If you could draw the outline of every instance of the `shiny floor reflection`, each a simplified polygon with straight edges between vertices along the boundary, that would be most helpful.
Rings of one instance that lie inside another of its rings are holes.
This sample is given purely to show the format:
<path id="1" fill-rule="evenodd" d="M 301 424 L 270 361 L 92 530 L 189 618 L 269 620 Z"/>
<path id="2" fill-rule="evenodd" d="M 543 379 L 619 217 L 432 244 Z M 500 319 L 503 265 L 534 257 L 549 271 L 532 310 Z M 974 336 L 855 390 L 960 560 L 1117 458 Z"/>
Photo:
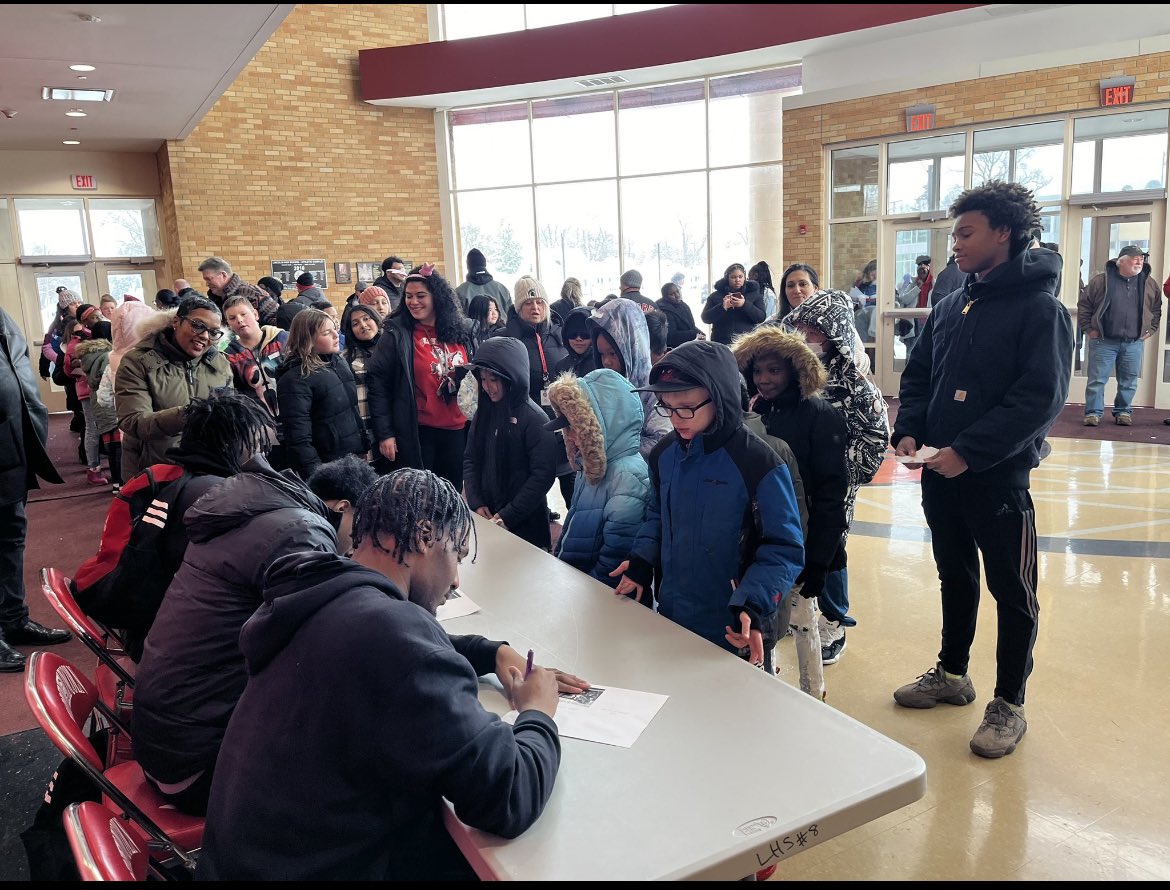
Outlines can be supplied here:
<path id="1" fill-rule="evenodd" d="M 967 745 L 994 690 L 995 604 L 985 588 L 969 673 L 980 697 L 966 708 L 943 705 L 927 711 L 902 710 L 893 703 L 892 690 L 934 665 L 938 651 L 940 612 L 938 582 L 922 515 L 917 475 L 898 465 L 886 484 L 864 486 L 857 505 L 858 529 L 849 544 L 850 595 L 858 625 L 849 631 L 842 661 L 825 669 L 829 704 L 917 751 L 927 763 L 928 791 L 918 802 L 782 863 L 775 880 L 953 880 L 976 879 L 1063 880 L 1170 880 L 1170 710 L 1165 701 L 1170 672 L 1170 449 L 1162 446 L 1052 439 L 1053 452 L 1033 475 L 1032 489 L 1042 550 L 1039 557 L 1041 621 L 1027 701 L 1028 732 L 1013 755 L 994 762 L 971 755 Z M 778 650 L 782 679 L 796 685 L 796 655 L 788 638 Z M 816 739 L 809 739 L 805 750 L 818 769 L 831 770 L 834 764 L 816 762 Z"/>

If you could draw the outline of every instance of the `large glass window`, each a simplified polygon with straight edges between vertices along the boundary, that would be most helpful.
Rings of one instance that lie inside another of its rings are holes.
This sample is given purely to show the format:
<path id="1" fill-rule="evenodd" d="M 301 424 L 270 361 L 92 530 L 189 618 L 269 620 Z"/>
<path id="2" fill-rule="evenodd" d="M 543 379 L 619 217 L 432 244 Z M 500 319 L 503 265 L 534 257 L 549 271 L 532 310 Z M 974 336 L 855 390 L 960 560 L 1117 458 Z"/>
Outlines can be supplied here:
<path id="1" fill-rule="evenodd" d="M 525 29 L 525 13 L 524 4 L 442 4 L 445 39 L 458 39 L 521 31 Z"/>
<path id="2" fill-rule="evenodd" d="M 620 273 L 617 221 L 618 217 L 616 180 L 542 186 L 536 187 L 537 247 L 541 277 L 551 295 L 557 293 L 566 277 L 575 277 L 581 282 L 584 300 L 600 300 L 612 292 L 617 292 Z"/>
<path id="3" fill-rule="evenodd" d="M 782 167 L 778 165 L 711 170 L 710 186 L 712 258 L 711 279 L 704 297 L 711 292 L 714 283 L 731 263 L 740 263 L 747 269 L 763 258 L 775 267 L 781 254 L 783 213 Z"/>
<path id="4" fill-rule="evenodd" d="M 620 171 L 621 175 L 632 175 L 705 168 L 706 117 L 703 81 L 693 81 L 642 89 L 624 90 L 618 93 L 619 118 L 618 123 Z M 743 138 L 743 132 L 736 134 L 737 138 Z"/>
<path id="5" fill-rule="evenodd" d="M 530 29 L 607 17 L 613 14 L 613 4 L 525 4 L 526 27 Z"/>
<path id="6" fill-rule="evenodd" d="M 453 159 L 452 172 L 455 187 L 483 188 L 488 187 L 527 184 L 531 182 L 532 171 L 527 102 L 472 110 L 457 111 L 448 115 Z"/>
<path id="7" fill-rule="evenodd" d="M 17 211 L 21 242 L 21 254 L 25 256 L 43 256 L 86 257 L 90 254 L 84 216 L 83 200 L 76 198 L 18 198 L 13 200 Z"/>
<path id="8" fill-rule="evenodd" d="M 536 274 L 535 238 L 533 222 L 533 197 L 531 187 L 461 192 L 456 195 L 456 215 L 460 239 L 459 256 L 464 257 L 471 248 L 480 249 L 487 261 L 488 271 L 510 289 L 517 278 L 526 274 Z"/>
<path id="9" fill-rule="evenodd" d="M 567 276 L 580 279 L 588 299 L 600 299 L 617 290 L 620 271 L 636 267 L 643 273 L 645 293 L 655 297 L 662 283 L 681 275 L 683 298 L 699 310 L 719 272 L 733 261 L 749 265 L 762 259 L 780 264 L 782 201 L 780 154 L 779 95 L 797 90 L 800 69 L 789 69 L 719 78 L 717 84 L 699 80 L 448 112 L 450 197 L 459 232 L 456 254 L 461 267 L 468 249 L 479 245 L 492 265 L 494 255 L 476 241 L 491 245 L 494 253 L 512 255 L 515 249 L 490 242 L 494 233 L 511 227 L 503 242 L 515 237 L 525 270 L 535 272 L 553 292 Z M 709 151 L 725 167 L 709 168 Z M 754 104 L 752 89 L 761 91 L 760 104 Z M 723 122 L 709 132 L 709 121 Z M 736 141 L 722 146 L 724 136 Z"/>
<path id="10" fill-rule="evenodd" d="M 1042 123 L 975 131 L 973 140 L 972 187 L 979 186 L 990 180 L 1002 180 L 1019 183 L 1031 189 L 1037 201 L 1057 201 L 1062 197 L 1065 123 L 1061 120 Z"/>
<path id="11" fill-rule="evenodd" d="M 533 176 L 537 183 L 613 177 L 616 173 L 614 94 L 608 92 L 593 95 L 536 101 L 532 103 Z"/>
<path id="12" fill-rule="evenodd" d="M 739 165 L 778 161 L 782 159 L 782 97 L 800 86 L 800 70 L 796 68 L 772 70 L 710 79 L 709 162 L 712 167 Z"/>
<path id="13" fill-rule="evenodd" d="M 831 157 L 832 194 L 831 203 L 831 216 L 835 218 L 845 218 L 877 215 L 879 211 L 878 201 L 879 179 L 879 146 L 871 145 L 833 151 Z"/>
<path id="14" fill-rule="evenodd" d="M 1166 188 L 1167 127 L 1170 122 L 1170 111 L 1163 109 L 1134 109 L 1120 114 L 1078 118 L 1074 123 L 1072 194 L 1091 194 L 1099 192 L 1118 192 Z"/>
<path id="15" fill-rule="evenodd" d="M 160 243 L 154 199 L 94 199 L 89 200 L 90 217 L 94 243 L 94 255 L 98 257 L 136 257 L 153 256 L 162 253 Z"/>
<path id="16" fill-rule="evenodd" d="M 442 4 L 444 39 L 456 39 L 519 31 L 559 24 L 563 24 L 666 7 L 675 4 L 501 4 L 495 5 L 475 4 Z"/>
<path id="17" fill-rule="evenodd" d="M 965 164 L 964 156 L 966 135 L 962 133 L 890 143 L 888 149 L 887 213 L 892 214 L 944 210 L 963 191 Z"/>
<path id="18" fill-rule="evenodd" d="M 623 245 L 623 268 L 636 268 L 643 274 L 642 293 L 652 299 L 658 299 L 661 286 L 679 272 L 685 274 L 683 298 L 697 315 L 700 310 L 699 285 L 707 279 L 707 181 L 705 173 L 692 173 L 625 179 L 621 181 L 621 194 Z"/>

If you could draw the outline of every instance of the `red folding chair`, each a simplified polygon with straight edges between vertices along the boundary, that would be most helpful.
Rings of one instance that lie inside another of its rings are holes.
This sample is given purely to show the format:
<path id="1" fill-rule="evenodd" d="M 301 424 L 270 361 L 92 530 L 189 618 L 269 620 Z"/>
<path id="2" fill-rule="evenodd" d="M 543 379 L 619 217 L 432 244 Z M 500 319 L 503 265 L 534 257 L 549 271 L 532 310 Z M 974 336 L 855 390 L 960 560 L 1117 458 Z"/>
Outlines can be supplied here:
<path id="1" fill-rule="evenodd" d="M 128 736 L 127 729 L 114 710 L 103 702 L 94 683 L 68 661 L 50 652 L 38 651 L 28 657 L 25 689 L 26 699 L 39 724 L 56 747 L 75 762 L 102 792 L 106 803 L 128 819 L 150 850 L 151 858 L 164 867 L 178 861 L 189 870 L 194 870 L 196 852 L 202 844 L 204 818 L 183 813 L 167 802 L 147 780 L 138 762 L 128 761 L 107 766 L 85 733 L 85 726 L 91 722 L 108 726 L 112 736 Z"/>
<path id="2" fill-rule="evenodd" d="M 146 846 L 138 836 L 127 829 L 122 817 L 96 801 L 70 804 L 63 813 L 63 825 L 81 877 L 82 881 L 145 881 L 150 870 L 150 859 Z M 165 877 L 155 872 L 156 877 Z"/>
<path id="3" fill-rule="evenodd" d="M 41 570 L 42 589 L 47 600 L 73 633 L 96 655 L 99 664 L 94 677 L 104 702 L 117 710 L 124 720 L 128 719 L 132 705 L 135 665 L 126 653 L 124 642 L 117 632 L 85 614 L 71 592 L 70 579 L 57 568 L 46 567 Z"/>

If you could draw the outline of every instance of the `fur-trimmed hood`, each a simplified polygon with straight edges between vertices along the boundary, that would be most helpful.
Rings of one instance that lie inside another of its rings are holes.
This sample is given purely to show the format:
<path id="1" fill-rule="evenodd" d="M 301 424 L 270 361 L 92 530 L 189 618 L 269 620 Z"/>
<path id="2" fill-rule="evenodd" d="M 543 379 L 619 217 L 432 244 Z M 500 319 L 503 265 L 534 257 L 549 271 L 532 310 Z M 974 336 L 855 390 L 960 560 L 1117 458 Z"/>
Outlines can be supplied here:
<path id="1" fill-rule="evenodd" d="M 97 339 L 86 340 L 79 343 L 75 350 L 75 355 L 79 361 L 85 358 L 86 355 L 112 351 L 113 346 L 111 341 L 103 338 L 95 338 Z"/>
<path id="2" fill-rule="evenodd" d="M 159 310 L 148 316 L 144 316 L 135 323 L 134 330 L 135 343 L 152 336 L 170 326 L 177 313 L 177 307 L 166 310 Z"/>
<path id="3" fill-rule="evenodd" d="M 761 325 L 752 331 L 738 337 L 731 347 L 741 371 L 744 375 L 750 395 L 755 395 L 756 391 L 751 372 L 751 365 L 759 357 L 770 354 L 779 355 L 791 364 L 799 383 L 802 398 L 807 399 L 823 392 L 827 379 L 826 369 L 799 333 L 785 331 L 776 325 Z"/>
<path id="4" fill-rule="evenodd" d="M 589 484 L 597 484 L 605 477 L 609 463 L 623 457 L 638 454 L 644 416 L 640 398 L 631 389 L 629 381 L 612 369 L 601 368 L 578 378 L 571 373 L 565 373 L 550 385 L 548 392 L 550 401 L 559 414 L 568 418 L 579 445 L 579 452 L 565 440 L 570 465 L 582 469 Z"/>

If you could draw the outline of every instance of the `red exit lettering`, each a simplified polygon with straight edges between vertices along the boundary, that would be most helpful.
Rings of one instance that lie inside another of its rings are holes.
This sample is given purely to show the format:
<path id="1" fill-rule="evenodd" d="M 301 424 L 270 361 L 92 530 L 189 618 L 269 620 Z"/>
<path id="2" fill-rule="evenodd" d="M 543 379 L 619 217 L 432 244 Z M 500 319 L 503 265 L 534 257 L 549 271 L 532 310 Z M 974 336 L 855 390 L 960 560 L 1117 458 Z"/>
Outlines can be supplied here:
<path id="1" fill-rule="evenodd" d="M 73 177 L 73 189 L 96 189 L 95 177 L 93 175 L 75 174 Z"/>
<path id="2" fill-rule="evenodd" d="M 1133 85 L 1127 85 L 1123 86 L 1108 87 L 1103 90 L 1103 106 L 1111 106 L 1127 104 L 1133 102 L 1133 93 L 1134 89 Z"/>
<path id="3" fill-rule="evenodd" d="M 925 113 L 911 116 L 910 121 L 909 131 L 913 132 L 932 129 L 933 125 L 933 113 Z"/>

